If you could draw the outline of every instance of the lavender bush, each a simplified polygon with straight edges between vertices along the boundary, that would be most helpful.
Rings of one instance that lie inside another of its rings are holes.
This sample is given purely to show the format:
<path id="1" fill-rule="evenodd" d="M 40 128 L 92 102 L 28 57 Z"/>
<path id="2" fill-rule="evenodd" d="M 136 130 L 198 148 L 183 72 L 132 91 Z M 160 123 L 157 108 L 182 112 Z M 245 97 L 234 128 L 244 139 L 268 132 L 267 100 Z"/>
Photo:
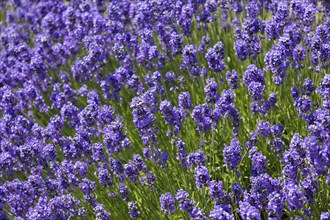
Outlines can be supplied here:
<path id="1" fill-rule="evenodd" d="M 192 219 L 196 220 L 269 219 L 330 219 L 330 2 L 326 0 L 142 0 L 77 0 L 67 1 L 0 0 L 0 219 L 99 219 Z"/>

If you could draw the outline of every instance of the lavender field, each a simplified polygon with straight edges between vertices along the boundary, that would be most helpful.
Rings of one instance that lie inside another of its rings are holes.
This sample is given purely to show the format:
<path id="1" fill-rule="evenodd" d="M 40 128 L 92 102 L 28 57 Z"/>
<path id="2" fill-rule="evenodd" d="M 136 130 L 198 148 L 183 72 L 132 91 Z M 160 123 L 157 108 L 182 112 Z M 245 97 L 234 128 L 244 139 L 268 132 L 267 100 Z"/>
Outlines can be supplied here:
<path id="1" fill-rule="evenodd" d="M 0 220 L 47 220 L 70 219 L 124 220 L 129 219 L 154 220 L 259 220 L 263 219 L 330 220 L 330 1 L 326 0 L 76 0 L 69 1 L 50 0 L 0 0 Z"/>

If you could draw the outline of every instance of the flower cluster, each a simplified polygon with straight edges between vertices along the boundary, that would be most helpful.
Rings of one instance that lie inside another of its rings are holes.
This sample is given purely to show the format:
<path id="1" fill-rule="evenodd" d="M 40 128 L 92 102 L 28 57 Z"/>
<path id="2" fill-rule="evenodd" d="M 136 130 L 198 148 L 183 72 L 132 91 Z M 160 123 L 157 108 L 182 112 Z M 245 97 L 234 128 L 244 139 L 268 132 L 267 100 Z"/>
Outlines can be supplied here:
<path id="1" fill-rule="evenodd" d="M 13 0 L 0 2 L 0 219 L 129 219 L 229 219 L 330 219 L 329 193 L 330 189 L 330 5 L 328 0 L 252 0 L 248 1 L 234 0 L 142 0 L 74 0 L 70 1 L 50 0 Z"/>

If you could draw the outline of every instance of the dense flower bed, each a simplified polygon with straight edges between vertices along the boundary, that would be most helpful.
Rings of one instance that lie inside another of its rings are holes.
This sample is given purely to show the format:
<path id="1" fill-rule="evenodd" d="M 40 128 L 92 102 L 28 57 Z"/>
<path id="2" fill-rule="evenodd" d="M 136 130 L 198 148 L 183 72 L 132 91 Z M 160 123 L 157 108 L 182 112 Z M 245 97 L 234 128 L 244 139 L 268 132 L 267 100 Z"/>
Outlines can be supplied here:
<path id="1" fill-rule="evenodd" d="M 75 0 L 69 1 L 9 0 L 0 3 L 0 219 L 130 219 L 207 219 L 214 220 L 237 219 L 315 219 L 330 220 L 330 2 L 326 0 L 144 0 Z"/>

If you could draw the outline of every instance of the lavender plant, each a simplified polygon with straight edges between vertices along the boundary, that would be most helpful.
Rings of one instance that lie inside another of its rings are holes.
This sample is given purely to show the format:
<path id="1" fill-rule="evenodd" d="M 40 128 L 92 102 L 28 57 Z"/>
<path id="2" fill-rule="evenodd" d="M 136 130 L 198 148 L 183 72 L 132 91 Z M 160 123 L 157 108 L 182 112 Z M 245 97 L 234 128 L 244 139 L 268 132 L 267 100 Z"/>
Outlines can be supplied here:
<path id="1" fill-rule="evenodd" d="M 156 0 L 74 0 L 70 1 L 50 0 L 0 0 L 0 219 L 99 219 L 192 219 L 196 220 L 269 219 L 330 219 L 330 3 L 326 0 Z"/>

